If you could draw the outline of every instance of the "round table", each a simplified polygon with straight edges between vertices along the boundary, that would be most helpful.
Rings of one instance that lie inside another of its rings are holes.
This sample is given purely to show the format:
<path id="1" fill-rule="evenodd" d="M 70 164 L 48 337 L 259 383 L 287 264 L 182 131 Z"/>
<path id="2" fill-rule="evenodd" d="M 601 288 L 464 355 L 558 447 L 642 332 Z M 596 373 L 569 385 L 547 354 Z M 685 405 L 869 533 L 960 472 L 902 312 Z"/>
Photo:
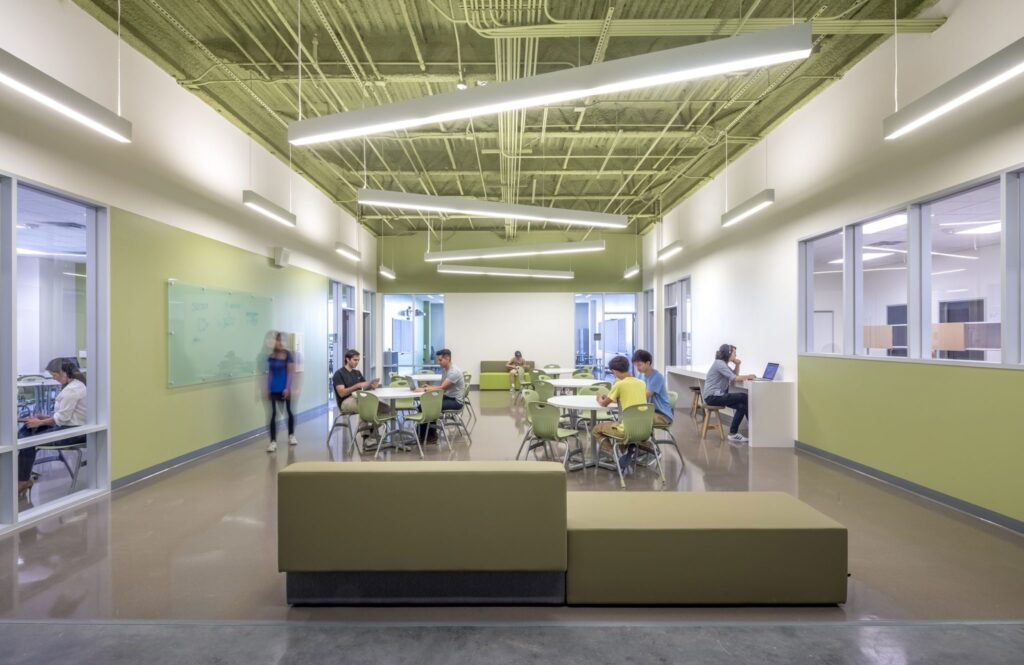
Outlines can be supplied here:
<path id="1" fill-rule="evenodd" d="M 425 382 L 440 381 L 442 378 L 442 374 L 430 373 L 411 374 L 412 379 L 417 382 Z"/>
<path id="2" fill-rule="evenodd" d="M 417 400 L 424 394 L 405 387 L 382 387 L 368 392 L 376 396 L 379 400 L 393 402 L 399 399 L 413 399 Z M 405 430 L 400 427 L 397 427 L 390 432 L 391 436 L 397 436 L 400 438 L 407 438 L 415 439 L 415 434 Z M 382 440 L 388 436 L 386 434 Z M 404 451 L 405 446 L 401 446 Z"/>
<path id="3" fill-rule="evenodd" d="M 570 375 L 579 370 L 574 368 L 562 367 L 555 368 L 536 368 L 540 373 L 552 376 Z"/>
<path id="4" fill-rule="evenodd" d="M 596 415 L 597 411 L 606 412 L 617 408 L 612 405 L 605 407 L 598 403 L 596 395 L 561 395 L 550 398 L 547 403 L 572 412 L 574 417 L 577 411 L 591 411 L 591 431 L 596 423 Z M 594 458 L 590 460 L 584 460 L 582 464 L 574 467 L 570 466 L 567 470 L 576 471 L 588 467 L 597 466 L 597 447 L 596 439 L 591 435 L 594 452 Z"/>
<path id="5" fill-rule="evenodd" d="M 571 378 L 559 379 L 552 379 L 547 382 L 557 389 L 570 389 L 574 391 L 579 388 L 593 385 L 601 382 L 595 379 Z"/>

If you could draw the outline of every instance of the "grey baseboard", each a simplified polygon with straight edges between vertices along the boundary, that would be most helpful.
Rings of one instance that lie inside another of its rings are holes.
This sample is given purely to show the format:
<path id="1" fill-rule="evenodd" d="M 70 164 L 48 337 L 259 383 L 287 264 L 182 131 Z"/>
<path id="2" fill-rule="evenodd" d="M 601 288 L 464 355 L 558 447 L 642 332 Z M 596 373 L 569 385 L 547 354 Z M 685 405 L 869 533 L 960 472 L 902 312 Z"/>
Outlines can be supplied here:
<path id="1" fill-rule="evenodd" d="M 254 437 L 268 433 L 268 426 L 262 426 L 190 452 L 111 481 L 111 490 L 119 489 L 179 466 L 244 442 Z M 326 413 L 329 405 L 325 403 L 294 415 L 297 422 L 302 422 Z"/>
<path id="2" fill-rule="evenodd" d="M 1024 522 L 902 478 L 796 440 L 795 445 L 798 450 L 862 474 L 956 510 L 1020 534 L 1024 534 Z"/>

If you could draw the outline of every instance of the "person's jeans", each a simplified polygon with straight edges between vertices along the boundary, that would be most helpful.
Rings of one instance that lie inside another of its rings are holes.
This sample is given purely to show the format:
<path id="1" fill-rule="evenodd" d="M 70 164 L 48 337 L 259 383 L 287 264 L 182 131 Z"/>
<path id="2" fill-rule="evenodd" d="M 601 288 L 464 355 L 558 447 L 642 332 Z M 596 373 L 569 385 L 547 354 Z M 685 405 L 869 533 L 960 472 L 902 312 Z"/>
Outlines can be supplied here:
<path id="1" fill-rule="evenodd" d="M 458 411 L 464 407 L 461 402 L 449 396 L 444 396 L 442 400 L 442 411 Z M 426 424 L 422 424 L 417 427 L 420 439 L 424 440 L 429 430 L 430 425 Z M 422 407 L 418 407 L 418 411 L 422 411 Z"/>
<path id="2" fill-rule="evenodd" d="M 277 429 L 277 402 L 283 402 L 287 413 L 287 424 L 289 437 L 294 434 L 294 417 L 291 408 L 290 397 L 286 398 L 282 393 L 270 393 L 271 413 L 269 427 L 271 441 L 276 441 Z"/>
<path id="3" fill-rule="evenodd" d="M 730 427 L 730 434 L 734 434 L 738 433 L 741 421 L 747 416 L 748 410 L 748 393 L 728 393 L 724 395 L 712 396 L 708 396 L 704 398 L 705 403 L 712 406 L 728 407 L 733 409 L 734 413 Z"/>

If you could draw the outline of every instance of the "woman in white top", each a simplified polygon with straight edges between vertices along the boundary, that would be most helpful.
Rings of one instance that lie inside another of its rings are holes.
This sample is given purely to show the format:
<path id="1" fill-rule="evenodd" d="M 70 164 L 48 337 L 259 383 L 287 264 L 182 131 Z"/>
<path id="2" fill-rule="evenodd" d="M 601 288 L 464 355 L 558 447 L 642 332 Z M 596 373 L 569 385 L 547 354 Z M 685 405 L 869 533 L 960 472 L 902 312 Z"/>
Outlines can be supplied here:
<path id="1" fill-rule="evenodd" d="M 49 362 L 46 368 L 54 381 L 61 385 L 61 389 L 55 400 L 53 413 L 49 415 L 36 414 L 22 420 L 23 424 L 18 434 L 19 438 L 37 435 L 56 430 L 86 425 L 86 379 L 74 361 L 69 359 L 55 358 Z M 36 447 L 19 450 L 19 494 L 24 494 L 34 484 L 31 475 L 36 456 Z"/>

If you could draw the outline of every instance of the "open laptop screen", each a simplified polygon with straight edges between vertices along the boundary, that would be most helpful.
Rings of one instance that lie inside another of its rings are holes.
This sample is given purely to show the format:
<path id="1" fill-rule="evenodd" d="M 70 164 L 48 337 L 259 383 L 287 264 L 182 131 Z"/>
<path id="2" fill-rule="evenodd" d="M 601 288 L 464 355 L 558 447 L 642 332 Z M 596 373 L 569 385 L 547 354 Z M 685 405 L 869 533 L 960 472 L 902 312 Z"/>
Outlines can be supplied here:
<path id="1" fill-rule="evenodd" d="M 778 371 L 780 366 L 779 363 L 768 363 L 763 376 L 764 380 L 774 380 Z"/>

